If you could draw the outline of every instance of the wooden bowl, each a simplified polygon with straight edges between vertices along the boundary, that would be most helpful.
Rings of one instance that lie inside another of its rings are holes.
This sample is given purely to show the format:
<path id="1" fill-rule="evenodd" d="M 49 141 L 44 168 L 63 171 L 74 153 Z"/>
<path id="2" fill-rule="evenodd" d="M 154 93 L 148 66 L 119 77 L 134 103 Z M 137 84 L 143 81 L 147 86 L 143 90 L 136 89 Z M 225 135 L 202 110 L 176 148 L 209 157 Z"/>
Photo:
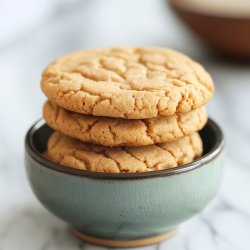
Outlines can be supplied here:
<path id="1" fill-rule="evenodd" d="M 175 12 L 191 29 L 195 33 L 208 45 L 213 49 L 221 54 L 242 59 L 246 59 L 250 60 L 250 17 L 236 16 L 221 15 L 201 12 L 187 8 L 178 0 L 170 0 L 170 4 L 172 8 Z"/>

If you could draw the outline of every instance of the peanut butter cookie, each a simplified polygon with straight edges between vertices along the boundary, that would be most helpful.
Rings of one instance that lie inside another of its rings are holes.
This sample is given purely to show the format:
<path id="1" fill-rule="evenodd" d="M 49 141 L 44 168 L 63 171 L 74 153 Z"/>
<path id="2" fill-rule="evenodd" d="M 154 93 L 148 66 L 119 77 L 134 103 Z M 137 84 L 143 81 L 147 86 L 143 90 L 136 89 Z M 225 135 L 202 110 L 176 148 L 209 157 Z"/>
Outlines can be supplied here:
<path id="1" fill-rule="evenodd" d="M 111 148 L 89 143 L 82 142 L 64 135 L 59 132 L 54 132 L 48 142 L 48 157 L 53 161 L 68 167 L 97 172 L 110 172 L 114 173 L 127 172 L 135 173 L 136 172 L 144 172 L 171 168 L 192 162 L 196 158 L 202 154 L 202 142 L 198 132 L 182 138 L 174 142 L 138 147 L 117 147 Z"/>
<path id="2" fill-rule="evenodd" d="M 97 116 L 101 116 L 118 117 L 132 119 L 142 119 L 173 115 L 175 113 L 184 113 L 200 107 L 207 103 L 212 96 L 214 88 L 212 80 L 210 76 L 201 65 L 182 54 L 169 49 L 157 48 L 104 48 L 106 49 L 86 50 L 80 51 L 60 58 L 55 61 L 46 68 L 42 74 L 41 87 L 47 97 L 61 107 L 75 112 Z"/>
<path id="3" fill-rule="evenodd" d="M 193 133 L 203 128 L 207 121 L 207 114 L 204 107 L 196 109 L 184 114 L 173 114 L 175 115 L 165 117 L 163 116 L 155 118 L 140 120 L 131 120 L 119 118 L 101 117 L 97 117 L 89 115 L 85 115 L 66 110 L 60 107 L 51 101 L 47 101 L 44 105 L 43 112 L 44 119 L 48 125 L 64 134 L 85 142 L 90 142 L 107 146 L 141 146 L 174 141 L 182 137 Z"/>

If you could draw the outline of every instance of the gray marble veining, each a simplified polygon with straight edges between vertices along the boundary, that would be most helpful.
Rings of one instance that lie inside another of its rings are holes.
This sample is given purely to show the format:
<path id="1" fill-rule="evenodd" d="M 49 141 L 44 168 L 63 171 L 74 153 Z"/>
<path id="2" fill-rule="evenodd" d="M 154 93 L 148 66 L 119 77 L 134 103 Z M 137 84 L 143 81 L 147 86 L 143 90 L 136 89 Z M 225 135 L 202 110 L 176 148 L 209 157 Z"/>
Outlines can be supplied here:
<path id="1" fill-rule="evenodd" d="M 53 0 L 40 3 L 43 9 L 33 18 L 28 27 L 23 24 L 23 31 L 11 36 L 11 39 L 2 39 L 0 45 L 0 66 L 1 78 L 0 117 L 1 121 L 0 140 L 0 250 L 33 250 L 82 249 L 93 250 L 102 248 L 83 243 L 72 236 L 68 231 L 67 226 L 44 209 L 33 196 L 26 180 L 23 161 L 24 147 L 23 143 L 25 132 L 32 123 L 41 116 L 41 108 L 45 99 L 40 90 L 39 84 L 40 74 L 45 65 L 58 56 L 82 48 L 115 45 L 146 45 L 171 47 L 186 53 L 201 62 L 213 76 L 216 84 L 216 93 L 211 103 L 207 105 L 209 113 L 223 128 L 227 139 L 227 155 L 225 163 L 225 173 L 220 192 L 217 197 L 203 213 L 186 223 L 181 227 L 176 237 L 156 245 L 143 248 L 145 250 L 162 250 L 166 249 L 183 250 L 217 249 L 222 250 L 250 250 L 250 244 L 250 137 L 250 64 L 233 62 L 228 62 L 210 55 L 210 51 L 204 51 L 198 41 L 190 35 L 173 15 L 163 0 L 135 0 L 123 1 L 107 0 L 61 1 Z M 2 28 L 9 29 L 16 27 L 5 24 Z M 26 5 L 30 2 L 35 3 L 31 0 L 25 0 Z"/>

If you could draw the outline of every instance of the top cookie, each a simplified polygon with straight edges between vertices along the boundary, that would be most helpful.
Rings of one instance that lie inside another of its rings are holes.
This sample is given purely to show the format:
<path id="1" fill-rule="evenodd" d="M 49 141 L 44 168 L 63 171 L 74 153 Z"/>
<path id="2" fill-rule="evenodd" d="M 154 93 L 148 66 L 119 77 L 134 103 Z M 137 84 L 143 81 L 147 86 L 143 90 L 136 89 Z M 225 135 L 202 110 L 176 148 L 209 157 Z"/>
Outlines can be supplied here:
<path id="1" fill-rule="evenodd" d="M 158 48 L 103 48 L 105 49 L 88 50 L 84 50 L 67 55 L 56 60 L 45 69 L 42 75 L 41 85 L 42 89 L 48 98 L 56 103 L 63 108 L 80 113 L 98 116 L 120 117 L 130 119 L 141 119 L 157 117 L 158 115 L 167 116 L 176 113 L 184 113 L 199 107 L 207 103 L 212 96 L 214 87 L 213 82 L 210 76 L 201 65 L 195 62 L 183 54 L 168 49 Z"/>

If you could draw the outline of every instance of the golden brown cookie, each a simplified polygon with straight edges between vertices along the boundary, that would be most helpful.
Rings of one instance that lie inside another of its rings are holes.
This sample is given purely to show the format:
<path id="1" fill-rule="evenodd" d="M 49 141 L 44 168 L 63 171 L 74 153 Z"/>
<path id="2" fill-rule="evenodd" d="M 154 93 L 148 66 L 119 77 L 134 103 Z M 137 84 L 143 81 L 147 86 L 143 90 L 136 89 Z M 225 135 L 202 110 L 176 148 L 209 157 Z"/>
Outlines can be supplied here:
<path id="1" fill-rule="evenodd" d="M 175 113 L 184 113 L 202 106 L 209 101 L 212 96 L 214 87 L 210 76 L 201 65 L 182 54 L 172 50 L 160 48 L 104 48 L 106 49 L 84 50 L 59 58 L 47 67 L 42 74 L 41 87 L 48 98 L 56 103 L 63 108 L 80 113 L 98 116 L 118 117 L 132 119 L 143 119 L 156 117 L 160 115 L 165 116 L 173 115 Z"/>
<path id="2" fill-rule="evenodd" d="M 54 132 L 48 142 L 48 155 L 51 160 L 62 165 L 73 168 L 97 172 L 114 172 L 112 173 L 129 172 L 133 173 L 138 172 L 144 172 L 171 168 L 192 162 L 196 158 L 202 154 L 202 142 L 198 132 L 182 138 L 177 141 L 163 144 L 137 147 L 106 147 L 94 144 L 82 142 L 64 135 L 59 132 Z"/>
<path id="3" fill-rule="evenodd" d="M 171 142 L 180 138 L 198 131 L 203 128 L 207 121 L 207 114 L 204 107 L 182 114 L 176 114 L 166 117 L 163 116 L 155 118 L 140 120 L 131 120 L 119 118 L 99 117 L 72 112 L 61 108 L 51 101 L 47 101 L 44 106 L 43 111 L 43 115 L 46 122 L 49 126 L 69 136 L 83 141 L 109 146 L 141 146 L 159 143 Z"/>

